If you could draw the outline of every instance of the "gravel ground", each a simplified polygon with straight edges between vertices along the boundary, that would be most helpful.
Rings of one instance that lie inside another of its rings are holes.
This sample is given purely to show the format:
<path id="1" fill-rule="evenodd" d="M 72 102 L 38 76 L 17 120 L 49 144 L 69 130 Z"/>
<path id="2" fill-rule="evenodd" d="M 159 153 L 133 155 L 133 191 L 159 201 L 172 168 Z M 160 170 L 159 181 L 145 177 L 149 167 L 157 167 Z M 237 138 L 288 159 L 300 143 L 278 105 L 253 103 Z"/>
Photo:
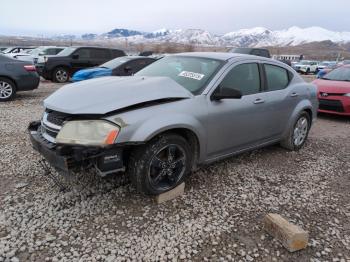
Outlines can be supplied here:
<path id="1" fill-rule="evenodd" d="M 151 198 L 137 194 L 130 184 L 120 185 L 120 178 L 115 176 L 102 179 L 87 173 L 82 180 L 69 181 L 74 185 L 69 192 L 60 192 L 44 174 L 38 162 L 41 158 L 31 148 L 26 129 L 29 122 L 40 118 L 42 111 L 41 100 L 58 88 L 58 84 L 42 83 L 37 91 L 20 94 L 15 101 L 0 104 L 0 207 L 0 261 L 124 261 L 137 260 L 252 261 L 350 261 L 350 141 L 350 119 L 321 115 L 313 126 L 306 146 L 298 152 L 288 152 L 277 146 L 273 146 L 241 155 L 201 168 L 189 178 L 183 197 L 158 205 Z M 310 240 L 307 249 L 290 254 L 275 240 L 264 232 L 261 221 L 267 212 L 276 212 L 310 232 Z"/>

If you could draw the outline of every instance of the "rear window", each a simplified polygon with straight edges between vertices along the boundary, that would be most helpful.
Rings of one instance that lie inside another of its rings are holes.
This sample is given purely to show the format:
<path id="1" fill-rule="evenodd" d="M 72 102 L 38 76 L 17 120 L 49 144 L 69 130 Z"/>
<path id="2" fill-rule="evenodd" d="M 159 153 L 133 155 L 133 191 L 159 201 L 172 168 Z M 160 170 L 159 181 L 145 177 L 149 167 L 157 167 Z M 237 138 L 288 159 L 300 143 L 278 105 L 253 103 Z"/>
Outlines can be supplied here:
<path id="1" fill-rule="evenodd" d="M 91 48 L 90 53 L 91 58 L 103 59 L 107 59 L 110 58 L 109 54 L 109 50 L 103 49 L 92 49 Z"/>
<path id="2" fill-rule="evenodd" d="M 269 91 L 273 91 L 283 89 L 288 86 L 290 77 L 289 76 L 288 70 L 278 66 L 267 64 L 265 64 L 265 69 L 267 81 L 267 86 Z"/>

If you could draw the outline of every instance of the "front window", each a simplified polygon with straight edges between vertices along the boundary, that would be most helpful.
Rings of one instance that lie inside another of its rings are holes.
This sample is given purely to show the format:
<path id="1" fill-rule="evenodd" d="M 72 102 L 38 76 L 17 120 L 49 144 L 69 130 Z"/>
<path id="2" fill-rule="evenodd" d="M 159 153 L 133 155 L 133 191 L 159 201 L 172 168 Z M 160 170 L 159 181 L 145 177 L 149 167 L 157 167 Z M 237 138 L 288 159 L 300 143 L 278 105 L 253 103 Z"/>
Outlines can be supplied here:
<path id="1" fill-rule="evenodd" d="M 234 67 L 225 77 L 220 84 L 218 88 L 222 88 L 239 90 L 243 94 L 241 95 L 246 95 L 255 94 L 260 92 L 260 76 L 259 71 L 258 64 L 254 63 L 248 63 L 246 64 L 241 64 Z"/>
<path id="2" fill-rule="evenodd" d="M 198 94 L 201 93 L 210 79 L 212 78 L 223 63 L 222 61 L 214 59 L 203 58 L 197 57 L 175 56 L 169 56 L 157 61 L 148 66 L 134 75 L 143 76 L 161 76 L 168 77 L 172 79 L 185 88 L 194 94 Z"/>
<path id="3" fill-rule="evenodd" d="M 341 67 L 343 68 L 339 68 L 335 69 L 324 76 L 323 75 L 322 79 L 336 81 L 350 81 L 350 67 Z"/>

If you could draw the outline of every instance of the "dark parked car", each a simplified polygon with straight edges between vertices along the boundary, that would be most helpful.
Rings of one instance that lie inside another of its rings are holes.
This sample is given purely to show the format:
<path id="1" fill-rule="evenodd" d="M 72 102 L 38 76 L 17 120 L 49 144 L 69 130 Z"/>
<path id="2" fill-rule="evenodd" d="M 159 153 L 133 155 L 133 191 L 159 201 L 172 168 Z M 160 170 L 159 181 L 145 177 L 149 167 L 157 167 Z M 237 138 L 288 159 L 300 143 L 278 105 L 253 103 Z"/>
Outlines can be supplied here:
<path id="1" fill-rule="evenodd" d="M 0 55 L 0 102 L 11 100 L 15 95 L 17 91 L 26 91 L 35 89 L 38 87 L 40 78 L 36 71 L 35 66 L 31 62 L 21 61 L 8 57 L 4 55 Z"/>
<path id="2" fill-rule="evenodd" d="M 95 47 L 70 47 L 65 49 L 57 55 L 53 56 L 45 56 L 45 60 L 44 63 L 38 63 L 37 68 L 40 75 L 46 79 L 62 83 L 67 82 L 72 75 L 77 71 L 85 68 L 94 67 L 104 63 L 114 58 L 126 55 L 124 51 L 116 49 L 103 48 Z"/>
<path id="3" fill-rule="evenodd" d="M 79 70 L 73 75 L 72 80 L 75 82 L 95 78 L 105 76 L 128 76 L 132 75 L 157 60 L 158 59 L 148 57 L 140 56 L 126 56 L 122 57 L 119 57 L 105 63 L 97 67 Z"/>
<path id="4" fill-rule="evenodd" d="M 270 50 L 259 48 L 234 48 L 229 51 L 232 53 L 248 54 L 253 55 L 260 56 L 264 57 L 269 58 L 271 57 L 269 51 Z"/>

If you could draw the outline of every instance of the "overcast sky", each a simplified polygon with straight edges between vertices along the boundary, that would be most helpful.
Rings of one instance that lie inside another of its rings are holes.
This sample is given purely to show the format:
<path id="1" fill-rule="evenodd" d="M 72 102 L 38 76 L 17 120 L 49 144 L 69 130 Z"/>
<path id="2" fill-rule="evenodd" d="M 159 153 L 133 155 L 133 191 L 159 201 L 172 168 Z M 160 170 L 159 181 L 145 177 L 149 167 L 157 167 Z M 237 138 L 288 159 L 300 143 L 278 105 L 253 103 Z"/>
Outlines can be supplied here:
<path id="1" fill-rule="evenodd" d="M 152 31 L 162 28 L 174 29 L 185 28 L 198 28 L 207 30 L 213 33 L 220 34 L 240 29 L 261 26 L 274 30 L 287 28 L 295 25 L 300 27 L 319 26 L 336 31 L 350 31 L 350 0 L 334 0 L 330 1 L 312 0 L 169 0 L 54 0 L 0 0 L 0 34 L 23 35 L 46 35 L 59 34 L 103 33 L 115 28 L 125 28 L 146 31 Z"/>

